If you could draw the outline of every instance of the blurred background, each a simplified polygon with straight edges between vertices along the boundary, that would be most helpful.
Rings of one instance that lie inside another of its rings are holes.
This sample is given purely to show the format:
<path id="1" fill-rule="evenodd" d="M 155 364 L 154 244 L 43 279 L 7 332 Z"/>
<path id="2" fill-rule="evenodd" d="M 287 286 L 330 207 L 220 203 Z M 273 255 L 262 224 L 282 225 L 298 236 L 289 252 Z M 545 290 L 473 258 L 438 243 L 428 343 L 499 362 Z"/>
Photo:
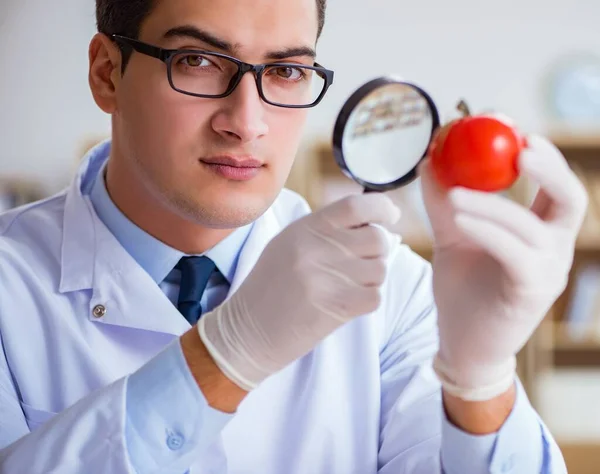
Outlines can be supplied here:
<path id="1" fill-rule="evenodd" d="M 571 474 L 600 472 L 600 354 L 600 38 L 597 21 L 600 16 L 599 0 L 506 0 L 502 2 L 424 0 L 419 2 L 398 0 L 329 0 L 326 27 L 318 48 L 318 61 L 336 72 L 335 83 L 320 106 L 311 111 L 309 122 L 288 186 L 304 195 L 315 209 L 346 194 L 361 191 L 336 168 L 331 152 L 331 135 L 336 116 L 347 97 L 363 83 L 379 75 L 394 74 L 418 83 L 433 96 L 443 120 L 456 116 L 455 105 L 464 98 L 474 112 L 495 111 L 509 115 L 525 133 L 543 133 L 555 141 L 586 185 L 590 195 L 590 210 L 579 240 L 569 286 L 520 358 L 519 370 L 532 401 L 562 446 Z M 93 1 L 0 0 L 0 106 L 0 211 L 52 194 L 66 186 L 84 152 L 111 132 L 109 118 L 98 110 L 92 100 L 87 83 L 87 47 L 95 30 Z M 428 228 L 419 193 L 419 182 L 391 194 L 402 204 L 404 215 L 397 228 L 406 242 L 427 259 L 431 256 Z M 530 198 L 530 183 L 519 182 L 509 195 L 525 204 Z"/>

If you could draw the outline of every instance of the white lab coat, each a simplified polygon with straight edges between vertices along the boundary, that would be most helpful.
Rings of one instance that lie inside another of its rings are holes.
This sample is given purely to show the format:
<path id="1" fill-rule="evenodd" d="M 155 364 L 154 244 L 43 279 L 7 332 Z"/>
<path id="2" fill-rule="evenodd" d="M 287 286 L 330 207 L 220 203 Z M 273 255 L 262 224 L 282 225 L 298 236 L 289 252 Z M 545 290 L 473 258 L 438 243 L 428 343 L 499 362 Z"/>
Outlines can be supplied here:
<path id="1" fill-rule="evenodd" d="M 0 317 L 0 472 L 10 474 L 133 474 L 124 439 L 126 381 L 129 374 L 139 369 L 190 327 L 151 278 L 122 247 L 95 214 L 86 192 L 102 161 L 87 161 L 68 190 L 47 200 L 11 211 L 0 218 Z M 430 266 L 403 245 L 394 254 L 380 309 L 343 327 L 320 344 L 316 350 L 270 378 L 248 397 L 224 430 L 215 433 L 212 448 L 194 460 L 190 473 L 332 474 L 403 473 L 428 474 L 440 472 L 440 449 L 443 424 L 439 385 L 429 365 L 437 345 Z M 230 294 L 241 285 L 269 240 L 291 222 L 309 211 L 303 198 L 284 190 L 274 204 L 257 222 L 241 255 Z M 538 419 L 524 398 L 513 428 L 540 439 Z M 451 449 L 456 457 L 476 456 L 465 435 L 453 433 Z M 515 446 L 504 442 L 494 453 L 490 466 L 500 466 L 514 454 Z M 99 306 L 107 309 L 103 317 L 97 318 Z M 552 460 L 560 464 L 560 454 L 554 451 Z M 180 469 L 159 471 L 184 474 Z"/>

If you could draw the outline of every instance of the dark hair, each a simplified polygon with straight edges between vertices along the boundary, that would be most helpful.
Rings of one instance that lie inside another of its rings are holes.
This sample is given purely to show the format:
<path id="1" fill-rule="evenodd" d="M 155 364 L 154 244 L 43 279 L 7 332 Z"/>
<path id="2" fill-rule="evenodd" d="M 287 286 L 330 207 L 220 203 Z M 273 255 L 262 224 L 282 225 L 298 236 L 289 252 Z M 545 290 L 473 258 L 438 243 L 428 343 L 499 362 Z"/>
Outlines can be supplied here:
<path id="1" fill-rule="evenodd" d="M 96 18 L 98 31 L 109 36 L 117 34 L 134 38 L 138 37 L 141 24 L 146 17 L 151 13 L 155 0 L 96 0 Z"/>
<path id="2" fill-rule="evenodd" d="M 134 38 L 138 38 L 141 25 L 144 20 L 151 12 L 157 0 L 96 0 L 96 18 L 98 31 L 109 36 L 117 34 Z M 327 0 L 316 0 L 318 13 L 318 37 L 320 37 L 324 26 L 326 6 Z M 124 64 L 127 60 L 127 56 L 124 55 Z"/>

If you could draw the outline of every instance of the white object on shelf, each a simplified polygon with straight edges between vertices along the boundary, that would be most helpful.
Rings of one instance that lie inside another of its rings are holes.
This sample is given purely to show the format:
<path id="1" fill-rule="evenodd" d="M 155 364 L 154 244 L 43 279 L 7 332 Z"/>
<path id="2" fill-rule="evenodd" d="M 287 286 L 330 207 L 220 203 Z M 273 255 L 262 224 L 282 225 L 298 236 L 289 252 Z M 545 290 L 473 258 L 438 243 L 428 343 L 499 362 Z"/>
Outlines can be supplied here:
<path id="1" fill-rule="evenodd" d="M 580 341 L 589 338 L 595 318 L 594 315 L 600 293 L 600 265 L 596 264 L 587 264 L 576 272 L 573 285 L 573 291 L 565 315 L 565 328 L 569 337 L 576 341 Z"/>
<path id="2" fill-rule="evenodd" d="M 584 443 L 594 443 L 600 441 L 600 387 L 600 369 L 558 369 L 538 374 L 536 385 L 536 408 L 554 436 L 563 442 Z"/>

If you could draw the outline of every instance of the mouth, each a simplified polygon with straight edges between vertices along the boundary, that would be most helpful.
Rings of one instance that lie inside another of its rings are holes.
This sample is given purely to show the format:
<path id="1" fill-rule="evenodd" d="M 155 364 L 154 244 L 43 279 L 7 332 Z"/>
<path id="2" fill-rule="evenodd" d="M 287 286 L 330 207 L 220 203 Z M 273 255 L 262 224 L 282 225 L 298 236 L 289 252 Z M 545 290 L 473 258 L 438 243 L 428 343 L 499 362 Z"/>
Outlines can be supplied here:
<path id="1" fill-rule="evenodd" d="M 253 157 L 247 156 L 239 157 L 227 155 L 218 156 L 200 159 L 200 163 L 216 174 L 229 180 L 236 181 L 247 181 L 257 176 L 265 164 Z"/>

